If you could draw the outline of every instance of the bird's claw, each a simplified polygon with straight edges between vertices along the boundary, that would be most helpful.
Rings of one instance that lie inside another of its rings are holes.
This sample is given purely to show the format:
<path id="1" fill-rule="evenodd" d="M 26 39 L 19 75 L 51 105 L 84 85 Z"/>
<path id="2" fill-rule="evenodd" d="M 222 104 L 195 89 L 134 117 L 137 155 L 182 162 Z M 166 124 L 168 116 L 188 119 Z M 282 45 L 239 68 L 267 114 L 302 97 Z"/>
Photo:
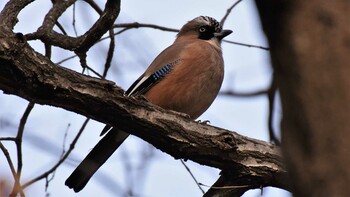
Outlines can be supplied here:
<path id="1" fill-rule="evenodd" d="M 202 121 L 200 120 L 195 121 L 200 124 L 204 124 L 205 125 L 210 124 L 210 122 L 211 121 L 207 120 Z"/>

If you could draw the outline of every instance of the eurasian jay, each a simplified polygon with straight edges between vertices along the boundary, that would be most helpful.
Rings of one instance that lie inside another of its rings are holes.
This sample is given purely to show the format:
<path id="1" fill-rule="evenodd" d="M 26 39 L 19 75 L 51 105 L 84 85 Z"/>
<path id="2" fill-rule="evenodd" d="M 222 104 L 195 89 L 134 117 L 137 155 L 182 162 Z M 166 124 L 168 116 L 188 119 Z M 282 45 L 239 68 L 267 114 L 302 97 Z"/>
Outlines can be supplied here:
<path id="1" fill-rule="evenodd" d="M 214 100 L 220 89 L 223 80 L 224 72 L 224 65 L 221 47 L 221 40 L 233 32 L 230 30 L 223 30 L 221 24 L 213 18 L 206 16 L 200 16 L 185 24 L 180 30 L 174 43 L 158 55 L 148 68 L 131 86 L 125 93 L 126 96 L 133 96 L 144 95 L 147 100 L 163 108 L 188 114 L 194 120 L 204 113 Z M 65 183 L 70 188 L 77 192 L 83 189 L 93 175 L 123 142 L 127 138 L 129 134 L 114 127 L 104 136 L 68 178 Z"/>

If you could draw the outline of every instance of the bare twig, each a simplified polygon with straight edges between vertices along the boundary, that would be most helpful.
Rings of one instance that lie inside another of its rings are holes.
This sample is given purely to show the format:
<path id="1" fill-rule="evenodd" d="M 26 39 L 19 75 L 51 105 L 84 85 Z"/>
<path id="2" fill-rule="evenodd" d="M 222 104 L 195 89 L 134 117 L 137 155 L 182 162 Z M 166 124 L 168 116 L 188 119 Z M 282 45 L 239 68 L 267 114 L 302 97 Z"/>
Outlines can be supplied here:
<path id="1" fill-rule="evenodd" d="M 76 37 L 78 36 L 76 26 L 76 19 L 75 18 L 76 14 L 76 10 L 75 12 L 76 8 L 76 3 L 74 3 L 73 6 L 73 13 L 72 24 L 74 32 Z"/>
<path id="2" fill-rule="evenodd" d="M 0 141 L 14 141 L 17 139 L 14 137 L 2 137 L 1 136 Z"/>
<path id="3" fill-rule="evenodd" d="M 149 144 L 144 144 L 144 146 L 141 150 L 140 156 L 141 158 L 139 159 L 143 162 L 139 162 L 138 166 L 136 166 L 136 176 L 133 178 L 136 178 L 138 184 L 136 184 L 136 187 L 139 187 L 139 183 L 145 183 L 146 179 L 147 179 L 146 175 L 148 174 L 147 171 L 152 163 L 152 158 L 155 156 L 154 151 L 155 150 L 153 146 Z"/>
<path id="4" fill-rule="evenodd" d="M 88 71 L 92 71 L 95 75 L 101 78 L 103 78 L 103 76 L 96 71 L 94 69 L 87 65 L 86 58 L 86 53 L 77 53 L 78 56 L 80 60 L 80 63 L 83 69 L 82 72 L 83 73 L 84 73 L 86 68 Z"/>
<path id="5" fill-rule="evenodd" d="M 118 35 L 130 29 L 135 28 L 152 28 L 165 31 L 173 32 L 177 32 L 179 31 L 178 29 L 170 28 L 152 24 L 146 24 L 135 22 L 133 23 L 127 23 L 117 24 L 113 25 L 113 28 L 123 28 L 123 29 L 119 31 L 112 34 L 110 32 L 109 36 L 99 39 L 96 43 L 103 41 L 107 39 L 113 39 L 110 37 L 117 35 Z M 88 69 L 101 78 L 105 77 L 109 68 L 106 68 L 107 63 L 112 60 L 108 60 L 108 57 L 112 59 L 111 55 L 108 55 L 105 67 L 104 73 L 101 75 L 86 64 L 82 64 L 84 68 Z M 60 64 L 70 59 L 77 57 L 77 55 L 74 55 L 57 62 L 57 64 Z M 112 53 L 111 48 L 115 48 L 110 45 L 115 45 L 115 41 L 111 42 L 113 41 L 111 40 L 109 48 L 108 54 Z M 96 7 L 98 14 L 102 10 L 97 9 L 99 7 Z M 86 0 L 87 2 L 92 3 L 91 1 L 87 0 Z M 253 45 L 248 45 L 251 46 Z"/>
<path id="6" fill-rule="evenodd" d="M 101 78 L 105 78 L 109 69 L 110 68 L 113 57 L 115 45 L 114 32 L 113 27 L 111 27 L 111 29 L 109 31 L 109 35 L 110 36 L 106 37 L 110 39 L 110 42 L 109 47 L 105 64 L 103 74 L 101 75 L 97 75 Z M 84 0 L 100 15 L 104 14 L 103 13 L 103 10 L 92 0 Z M 103 41 L 106 38 L 100 38 L 96 43 Z"/>
<path id="7" fill-rule="evenodd" d="M 220 22 L 223 26 L 225 22 L 229 14 L 230 14 L 234 7 L 235 7 L 243 0 L 238 0 L 229 8 L 228 8 L 226 13 L 222 19 L 221 20 Z"/>
<path id="8" fill-rule="evenodd" d="M 126 27 L 122 29 L 115 33 L 114 32 L 114 36 L 118 35 L 127 31 L 128 30 L 129 30 L 133 28 Z M 101 41 L 103 40 L 102 38 Z"/>
<path id="9" fill-rule="evenodd" d="M 226 40 L 224 38 L 223 42 L 234 44 L 248 47 L 257 48 L 265 50 L 267 50 L 268 52 L 269 48 L 267 47 L 260 46 L 249 44 L 242 43 Z"/>
<path id="10" fill-rule="evenodd" d="M 111 27 L 116 28 L 151 28 L 160 30 L 164 31 L 175 32 L 179 32 L 179 30 L 178 29 L 170 28 L 162 26 L 152 24 L 148 24 L 144 23 L 132 22 L 134 23 L 126 23 L 116 24 Z"/>
<path id="11" fill-rule="evenodd" d="M 30 113 L 34 106 L 34 102 L 29 102 L 27 107 L 20 121 L 20 122 L 16 138 L 15 143 L 16 143 L 17 155 L 17 174 L 12 192 L 11 191 L 11 195 L 17 196 L 16 195 L 19 191 L 22 197 L 23 196 L 24 196 L 23 188 L 21 186 L 20 182 L 22 169 L 23 165 L 22 148 L 22 141 L 24 130 L 24 128 Z"/>
<path id="12" fill-rule="evenodd" d="M 63 26 L 57 21 L 56 24 L 57 27 L 61 30 L 62 34 L 67 35 L 68 35 Z"/>
<path id="13" fill-rule="evenodd" d="M 236 189 L 243 188 L 252 187 L 249 185 L 234 186 L 225 186 L 221 187 L 211 186 L 206 185 L 202 183 L 199 183 L 199 185 L 206 187 L 210 187 L 212 189 Z"/>
<path id="14" fill-rule="evenodd" d="M 111 65 L 113 57 L 115 45 L 115 39 L 113 35 L 114 34 L 114 30 L 111 28 L 109 31 L 110 42 L 108 51 L 106 60 L 103 73 L 102 76 L 102 78 L 105 78 Z"/>
<path id="15" fill-rule="evenodd" d="M 88 118 L 87 118 L 80 129 L 76 136 L 72 142 L 69 148 L 66 153 L 62 156 L 56 164 L 47 171 L 33 179 L 29 181 L 22 185 L 23 189 L 40 180 L 44 178 L 45 178 L 56 170 L 66 159 L 72 151 L 74 148 L 76 143 L 80 137 L 90 119 Z"/>
<path id="16" fill-rule="evenodd" d="M 271 84 L 267 94 L 269 103 L 269 109 L 268 120 L 268 124 L 270 140 L 271 142 L 277 144 L 275 145 L 279 145 L 281 144 L 280 140 L 276 137 L 273 125 L 274 109 L 274 104 L 277 88 L 277 84 L 275 74 L 273 74 Z"/>
<path id="17" fill-rule="evenodd" d="M 226 90 L 228 91 L 220 91 L 219 94 L 222 95 L 228 96 L 243 97 L 252 97 L 265 95 L 267 94 L 269 90 L 262 90 L 251 92 L 246 93 L 238 92 L 240 93 L 230 90 Z"/>
<path id="18" fill-rule="evenodd" d="M 71 56 L 66 58 L 61 60 L 62 61 L 56 62 L 58 63 L 54 63 L 58 65 L 63 63 L 67 61 L 76 57 L 77 57 L 77 55 L 73 55 Z"/>
<path id="19" fill-rule="evenodd" d="M 94 0 L 83 0 L 90 5 L 97 13 L 101 15 L 103 11 L 102 10 L 96 3 Z"/>
<path id="20" fill-rule="evenodd" d="M 191 176 L 194 181 L 200 190 L 201 190 L 202 194 L 206 193 L 205 192 L 201 187 L 201 185 L 195 177 L 189 168 L 181 158 L 180 161 L 185 168 Z"/>
<path id="21" fill-rule="evenodd" d="M 66 144 L 66 140 L 68 135 L 68 133 L 70 126 L 70 122 L 67 126 L 65 133 L 64 132 L 64 137 L 62 145 L 62 148 L 61 159 L 66 151 L 65 144 Z"/>
<path id="22" fill-rule="evenodd" d="M 13 163 L 9 153 L 8 151 L 1 141 L 0 142 L 0 148 L 2 151 L 8 163 L 13 176 L 16 181 L 17 178 L 17 174 Z"/>
<path id="23" fill-rule="evenodd" d="M 52 45 L 45 43 L 44 42 L 45 50 L 45 56 L 49 58 L 51 57 L 52 53 Z"/>

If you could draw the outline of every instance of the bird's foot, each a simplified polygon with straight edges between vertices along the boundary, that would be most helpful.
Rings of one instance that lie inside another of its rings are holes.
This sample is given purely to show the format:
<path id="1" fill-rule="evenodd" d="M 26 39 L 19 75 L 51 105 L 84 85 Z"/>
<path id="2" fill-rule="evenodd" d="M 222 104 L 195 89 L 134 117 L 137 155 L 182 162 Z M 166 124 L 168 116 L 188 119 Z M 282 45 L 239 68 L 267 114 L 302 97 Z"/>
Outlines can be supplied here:
<path id="1" fill-rule="evenodd" d="M 200 124 L 204 124 L 205 125 L 210 124 L 210 121 L 208 120 L 203 120 L 205 121 L 199 120 L 195 121 Z"/>

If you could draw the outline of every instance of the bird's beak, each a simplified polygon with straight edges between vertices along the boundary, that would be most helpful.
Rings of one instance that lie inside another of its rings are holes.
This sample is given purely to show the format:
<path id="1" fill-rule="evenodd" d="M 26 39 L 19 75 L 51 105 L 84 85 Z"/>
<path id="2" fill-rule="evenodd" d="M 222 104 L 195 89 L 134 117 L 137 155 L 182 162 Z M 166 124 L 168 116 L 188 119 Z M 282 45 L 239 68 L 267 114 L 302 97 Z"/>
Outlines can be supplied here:
<path id="1" fill-rule="evenodd" d="M 214 35 L 218 40 L 222 40 L 223 38 L 227 36 L 233 32 L 232 30 L 222 30 L 222 31 L 218 33 L 214 33 Z"/>

